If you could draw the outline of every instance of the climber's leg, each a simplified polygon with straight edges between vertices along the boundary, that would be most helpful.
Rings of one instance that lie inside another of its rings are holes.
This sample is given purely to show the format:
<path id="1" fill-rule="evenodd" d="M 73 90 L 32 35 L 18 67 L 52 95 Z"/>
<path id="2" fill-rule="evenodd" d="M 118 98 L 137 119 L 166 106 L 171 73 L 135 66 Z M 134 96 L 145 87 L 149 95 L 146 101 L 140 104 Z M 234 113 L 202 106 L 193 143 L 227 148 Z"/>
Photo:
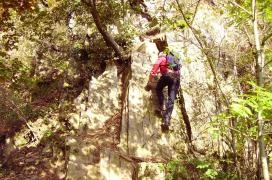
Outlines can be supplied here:
<path id="1" fill-rule="evenodd" d="M 159 111 L 162 111 L 163 109 L 164 100 L 163 89 L 166 85 L 167 87 L 167 78 L 165 76 L 161 76 L 157 84 L 156 89 L 157 96 L 158 100 L 159 107 Z"/>
<path id="2" fill-rule="evenodd" d="M 177 95 L 180 84 L 180 83 L 179 79 L 173 79 L 172 77 L 170 82 L 169 80 L 168 89 L 168 98 L 166 106 L 166 110 L 163 116 L 165 125 L 168 126 L 170 125 L 170 121 L 172 112 L 174 107 L 174 102 L 176 98 L 176 94 Z"/>

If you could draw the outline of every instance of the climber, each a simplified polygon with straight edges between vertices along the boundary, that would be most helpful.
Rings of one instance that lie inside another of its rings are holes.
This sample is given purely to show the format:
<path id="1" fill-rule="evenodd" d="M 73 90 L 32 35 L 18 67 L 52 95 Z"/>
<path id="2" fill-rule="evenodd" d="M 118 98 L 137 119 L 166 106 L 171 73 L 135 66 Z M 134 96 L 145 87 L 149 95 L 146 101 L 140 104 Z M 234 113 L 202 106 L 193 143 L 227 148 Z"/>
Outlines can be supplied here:
<path id="1" fill-rule="evenodd" d="M 151 83 L 153 79 L 157 74 L 158 70 L 160 70 L 161 76 L 159 80 L 158 81 L 156 88 L 156 92 L 158 97 L 158 101 L 160 109 L 159 109 L 162 116 L 163 122 L 161 126 L 163 130 L 164 129 L 169 130 L 171 116 L 174 106 L 174 101 L 176 97 L 178 90 L 180 86 L 180 67 L 181 67 L 179 58 L 176 58 L 174 54 L 170 53 L 166 54 L 167 53 L 160 52 L 157 60 L 153 66 L 153 67 L 150 73 L 148 82 L 145 88 L 148 91 L 151 87 Z M 163 106 L 164 104 L 164 99 L 163 88 L 167 86 L 168 88 L 168 98 L 166 102 L 166 106 L 164 110 Z"/>

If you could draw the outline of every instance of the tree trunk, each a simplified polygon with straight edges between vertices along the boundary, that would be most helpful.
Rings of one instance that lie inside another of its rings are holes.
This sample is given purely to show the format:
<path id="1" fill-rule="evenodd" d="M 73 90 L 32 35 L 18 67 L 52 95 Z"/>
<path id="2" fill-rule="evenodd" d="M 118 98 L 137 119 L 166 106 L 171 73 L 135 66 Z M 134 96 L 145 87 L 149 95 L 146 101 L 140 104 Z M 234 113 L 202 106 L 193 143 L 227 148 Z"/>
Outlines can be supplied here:
<path id="1" fill-rule="evenodd" d="M 115 41 L 111 36 L 103 27 L 102 23 L 100 22 L 100 18 L 96 8 L 96 0 L 82 0 L 90 7 L 90 11 L 93 18 L 95 24 L 98 30 L 102 36 L 107 45 L 107 46 L 112 47 L 117 56 L 122 60 L 125 59 L 123 53 L 122 54 L 122 49 Z"/>
<path id="2" fill-rule="evenodd" d="M 260 44 L 259 32 L 258 30 L 257 15 L 256 0 L 252 0 L 253 21 L 254 36 L 256 49 L 257 52 L 256 57 L 257 60 L 256 65 L 256 73 L 257 85 L 261 87 L 263 87 L 263 79 L 264 59 L 264 54 L 263 49 Z M 262 110 L 259 110 L 258 113 L 257 117 L 258 125 L 258 141 L 259 151 L 259 155 L 261 162 L 263 176 L 264 180 L 269 180 L 269 172 L 267 160 L 267 155 L 266 155 L 264 139 L 263 134 L 263 121 Z"/>
<path id="3" fill-rule="evenodd" d="M 183 118 L 185 125 L 188 138 L 189 142 L 192 142 L 192 133 L 191 126 L 188 114 L 187 113 L 185 106 L 185 102 L 182 90 L 180 90 L 179 94 L 178 103 L 179 103 Z"/>
<path id="4" fill-rule="evenodd" d="M 90 12 L 93 18 L 95 24 L 98 30 L 102 36 L 108 47 L 111 47 L 119 59 L 116 63 L 117 69 L 117 74 L 119 81 L 120 92 L 119 97 L 119 104 L 120 102 L 121 112 L 123 109 L 123 103 L 125 98 L 127 94 L 127 89 L 130 77 L 131 69 L 131 58 L 129 53 L 129 55 L 125 55 L 124 51 L 116 42 L 109 32 L 107 32 L 100 20 L 99 14 L 96 8 L 96 0 L 82 0 L 89 8 L 90 6 Z"/>

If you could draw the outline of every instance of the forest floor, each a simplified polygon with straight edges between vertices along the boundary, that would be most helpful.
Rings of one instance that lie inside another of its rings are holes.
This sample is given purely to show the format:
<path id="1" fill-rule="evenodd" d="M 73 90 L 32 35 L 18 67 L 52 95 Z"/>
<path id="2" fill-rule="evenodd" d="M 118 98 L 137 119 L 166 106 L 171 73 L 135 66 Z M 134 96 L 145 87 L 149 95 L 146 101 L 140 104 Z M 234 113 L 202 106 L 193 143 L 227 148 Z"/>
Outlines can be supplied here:
<path id="1" fill-rule="evenodd" d="M 9 152 L 7 156 L 1 157 L 0 162 L 0 179 L 9 180 L 31 179 L 38 180 L 47 180 L 53 179 L 51 180 L 65 179 L 67 175 L 68 165 L 69 165 L 70 147 L 66 143 L 67 137 L 72 135 L 70 133 L 63 131 L 59 131 L 49 138 L 41 140 L 38 145 L 36 142 L 30 142 L 23 147 L 18 148 L 14 148 Z M 73 138 L 75 138 L 78 142 L 83 143 L 88 143 L 95 147 L 95 151 L 93 151 L 93 157 L 97 157 L 94 161 L 94 163 L 98 163 L 100 160 L 100 151 L 105 148 L 115 149 L 119 143 L 120 137 L 121 117 L 119 113 L 114 116 L 107 121 L 106 121 L 102 128 L 96 129 L 89 129 L 80 133 L 76 133 Z M 9 151 L 7 145 L 1 143 L 0 148 L 4 151 Z"/>

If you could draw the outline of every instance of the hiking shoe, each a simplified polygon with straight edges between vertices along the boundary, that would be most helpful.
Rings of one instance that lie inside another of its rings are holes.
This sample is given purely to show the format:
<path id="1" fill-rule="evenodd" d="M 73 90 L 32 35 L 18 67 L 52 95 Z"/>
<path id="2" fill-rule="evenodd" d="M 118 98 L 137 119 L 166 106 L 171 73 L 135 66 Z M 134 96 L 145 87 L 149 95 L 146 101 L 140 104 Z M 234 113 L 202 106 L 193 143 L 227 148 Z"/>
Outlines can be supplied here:
<path id="1" fill-rule="evenodd" d="M 150 91 L 152 88 L 150 84 L 149 83 L 144 87 L 145 91 Z"/>
<path id="2" fill-rule="evenodd" d="M 169 130 L 169 126 L 163 123 L 162 125 L 161 123 L 161 128 L 162 132 L 168 132 Z"/>
<path id="3" fill-rule="evenodd" d="M 170 126 L 170 118 L 169 117 L 165 117 L 163 122 L 166 126 Z"/>
<path id="4" fill-rule="evenodd" d="M 156 109 L 154 112 L 156 116 L 161 118 L 162 116 L 162 112 L 160 110 Z"/>
<path id="5" fill-rule="evenodd" d="M 155 112 L 155 116 L 158 118 L 161 118 L 162 116 L 160 112 Z"/>

